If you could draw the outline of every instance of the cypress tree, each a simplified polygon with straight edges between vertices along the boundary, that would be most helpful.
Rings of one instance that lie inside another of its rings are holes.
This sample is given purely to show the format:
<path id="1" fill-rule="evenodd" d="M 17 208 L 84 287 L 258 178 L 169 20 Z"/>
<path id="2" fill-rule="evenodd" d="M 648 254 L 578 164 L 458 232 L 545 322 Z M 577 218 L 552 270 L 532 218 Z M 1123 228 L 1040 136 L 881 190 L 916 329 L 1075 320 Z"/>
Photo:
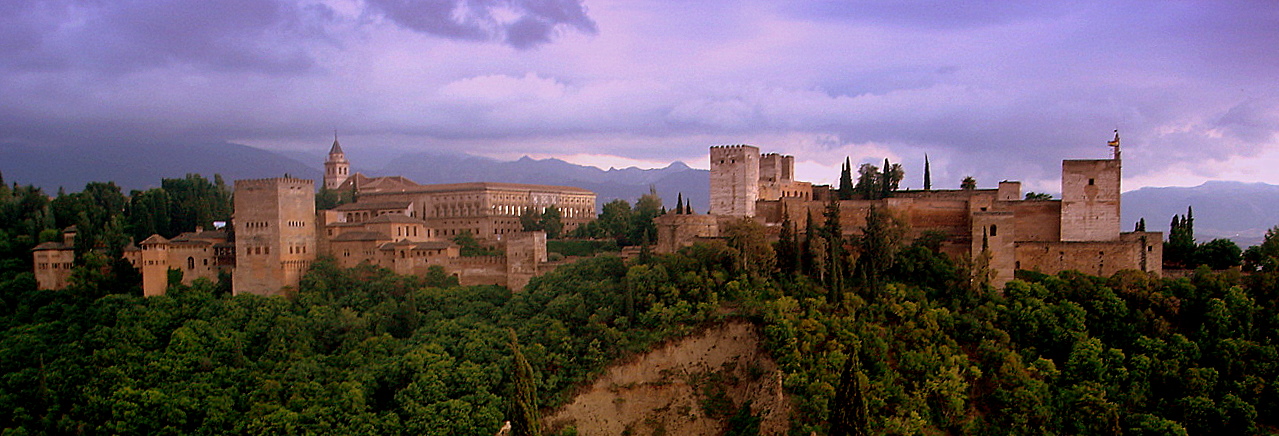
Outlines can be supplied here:
<path id="1" fill-rule="evenodd" d="M 806 209 L 806 217 L 805 236 L 800 249 L 800 268 L 802 272 L 811 276 L 814 270 L 813 259 L 813 241 L 815 229 L 813 217 L 811 209 Z"/>
<path id="2" fill-rule="evenodd" d="M 828 274 L 828 279 L 826 283 L 829 288 L 830 297 L 829 302 L 842 302 L 843 283 L 842 281 L 844 272 L 843 263 L 843 240 L 840 219 L 840 203 L 832 199 L 827 205 L 824 215 L 825 220 L 822 230 L 822 236 L 826 241 L 828 252 L 826 257 L 827 261 L 826 270 Z"/>
<path id="3" fill-rule="evenodd" d="M 851 173 L 851 164 L 850 159 L 846 157 L 846 161 L 841 168 L 841 172 L 838 190 L 838 198 L 841 200 L 847 200 L 852 198 L 854 189 Z"/>
<path id="4" fill-rule="evenodd" d="M 510 421 L 513 436 L 541 436 L 540 418 L 538 411 L 533 369 L 522 353 L 514 329 L 508 329 L 510 337 L 510 345 L 512 353 L 512 377 Z"/>
<path id="5" fill-rule="evenodd" d="M 923 179 L 924 186 L 924 190 L 931 190 L 931 175 L 929 159 L 926 153 L 925 157 L 924 180 Z"/>
<path id="6" fill-rule="evenodd" d="M 829 418 L 830 426 L 829 435 L 834 436 L 863 436 L 869 434 L 868 406 L 865 398 L 868 383 L 868 379 L 862 371 L 857 348 L 850 351 L 840 378 L 839 384 L 832 403 L 829 408 L 830 412 Z"/>
<path id="7" fill-rule="evenodd" d="M 777 249 L 778 268 L 784 274 L 789 275 L 795 272 L 798 261 L 797 255 L 795 231 L 794 226 L 790 219 L 788 211 L 783 210 L 783 216 Z"/>
<path id="8" fill-rule="evenodd" d="M 892 177 L 891 172 L 891 166 L 889 161 L 886 157 L 881 171 L 880 184 L 880 193 L 879 198 L 889 198 L 891 191 L 891 181 Z"/>
<path id="9" fill-rule="evenodd" d="M 675 214 L 679 215 L 684 213 L 683 207 L 683 203 L 682 192 L 680 192 L 677 196 L 677 203 L 675 211 Z"/>

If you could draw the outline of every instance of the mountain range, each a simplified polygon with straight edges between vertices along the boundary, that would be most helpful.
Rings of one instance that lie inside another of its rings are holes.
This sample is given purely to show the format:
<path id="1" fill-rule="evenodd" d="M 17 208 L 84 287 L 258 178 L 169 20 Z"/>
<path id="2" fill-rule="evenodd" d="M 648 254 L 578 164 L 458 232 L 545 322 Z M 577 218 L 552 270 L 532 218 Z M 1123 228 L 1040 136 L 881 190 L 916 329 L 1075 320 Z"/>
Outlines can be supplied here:
<path id="1" fill-rule="evenodd" d="M 277 177 L 282 175 L 319 180 L 322 175 L 322 161 L 303 162 L 283 154 L 232 143 L 167 144 L 98 144 L 87 146 L 43 147 L 0 142 L 0 174 L 9 183 L 33 184 L 52 194 L 60 188 L 75 192 L 91 181 L 114 181 L 126 191 L 159 186 L 161 178 L 178 178 L 188 173 L 221 174 L 228 183 L 236 179 Z M 404 155 L 379 168 L 360 167 L 356 161 L 353 169 L 370 176 L 401 175 L 422 184 L 485 181 L 576 186 L 597 192 L 599 206 L 614 199 L 633 201 L 653 188 L 669 207 L 674 207 L 678 195 L 690 201 L 696 212 L 705 213 L 709 203 L 709 171 L 692 168 L 679 161 L 661 169 L 617 168 L 603 169 L 569 163 L 559 159 L 523 159 L 508 161 L 460 154 L 420 153 Z M 1148 230 L 1166 232 L 1173 214 L 1186 214 L 1188 205 L 1194 208 L 1196 236 L 1201 242 L 1216 238 L 1231 238 L 1244 247 L 1259 243 L 1266 230 L 1279 224 L 1279 186 L 1269 184 L 1213 181 L 1194 187 L 1145 188 L 1123 193 L 1123 231 L 1131 230 L 1139 218 L 1146 218 Z"/>

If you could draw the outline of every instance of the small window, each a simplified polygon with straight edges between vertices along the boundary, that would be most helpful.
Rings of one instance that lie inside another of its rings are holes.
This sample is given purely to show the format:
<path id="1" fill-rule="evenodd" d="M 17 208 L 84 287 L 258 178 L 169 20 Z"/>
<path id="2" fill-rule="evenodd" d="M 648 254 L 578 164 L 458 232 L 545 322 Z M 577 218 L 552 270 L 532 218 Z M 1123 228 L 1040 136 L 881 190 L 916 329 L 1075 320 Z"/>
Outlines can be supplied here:
<path id="1" fill-rule="evenodd" d="M 190 269 L 194 269 L 195 267 L 195 261 L 192 257 L 188 257 L 187 262 L 187 268 Z"/>
<path id="2" fill-rule="evenodd" d="M 1095 185 L 1095 179 L 1091 178 L 1088 181 L 1088 185 L 1093 186 L 1091 185 Z"/>
<path id="3" fill-rule="evenodd" d="M 997 225 L 991 224 L 989 232 L 989 236 L 993 237 L 997 236 Z"/>

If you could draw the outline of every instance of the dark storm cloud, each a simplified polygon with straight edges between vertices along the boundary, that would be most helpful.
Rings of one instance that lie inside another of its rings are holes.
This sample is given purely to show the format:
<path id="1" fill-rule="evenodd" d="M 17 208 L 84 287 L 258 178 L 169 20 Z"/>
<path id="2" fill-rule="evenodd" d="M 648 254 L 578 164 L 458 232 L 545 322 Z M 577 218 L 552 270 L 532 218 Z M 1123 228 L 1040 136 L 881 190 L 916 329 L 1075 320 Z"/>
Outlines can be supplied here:
<path id="1" fill-rule="evenodd" d="M 586 10 L 579 0 L 368 0 L 369 7 L 401 26 L 418 32 L 455 39 L 473 41 L 499 41 L 519 49 L 531 48 L 548 42 L 555 36 L 558 28 L 566 26 L 588 34 L 595 34 L 597 30 L 595 22 L 586 14 Z M 508 22 L 502 21 L 501 13 L 515 14 L 515 20 Z"/>
<path id="2" fill-rule="evenodd" d="M 324 18 L 326 11 L 318 7 L 303 8 L 291 2 L 267 0 L 187 0 L 159 1 L 17 0 L 0 3 L 0 64 L 11 70 L 34 71 L 84 70 L 125 72 L 177 64 L 192 65 L 202 69 L 222 71 L 295 72 L 311 68 L 313 63 L 302 44 L 320 32 L 307 21 Z"/>

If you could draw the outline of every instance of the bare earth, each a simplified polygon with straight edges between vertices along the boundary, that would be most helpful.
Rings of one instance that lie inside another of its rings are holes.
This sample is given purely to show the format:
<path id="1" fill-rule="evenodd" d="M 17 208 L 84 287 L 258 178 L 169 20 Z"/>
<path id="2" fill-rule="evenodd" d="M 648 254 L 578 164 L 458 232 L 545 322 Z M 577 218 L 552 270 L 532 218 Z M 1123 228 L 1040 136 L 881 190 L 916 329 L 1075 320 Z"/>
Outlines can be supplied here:
<path id="1" fill-rule="evenodd" d="M 762 349 L 761 338 L 755 326 L 737 320 L 663 346 L 622 365 L 614 366 L 571 402 L 543 421 L 556 431 L 573 424 L 580 435 L 718 435 L 728 430 L 729 420 L 749 401 L 752 415 L 760 418 L 760 435 L 785 434 L 791 409 L 789 399 L 783 394 L 778 366 Z"/>

